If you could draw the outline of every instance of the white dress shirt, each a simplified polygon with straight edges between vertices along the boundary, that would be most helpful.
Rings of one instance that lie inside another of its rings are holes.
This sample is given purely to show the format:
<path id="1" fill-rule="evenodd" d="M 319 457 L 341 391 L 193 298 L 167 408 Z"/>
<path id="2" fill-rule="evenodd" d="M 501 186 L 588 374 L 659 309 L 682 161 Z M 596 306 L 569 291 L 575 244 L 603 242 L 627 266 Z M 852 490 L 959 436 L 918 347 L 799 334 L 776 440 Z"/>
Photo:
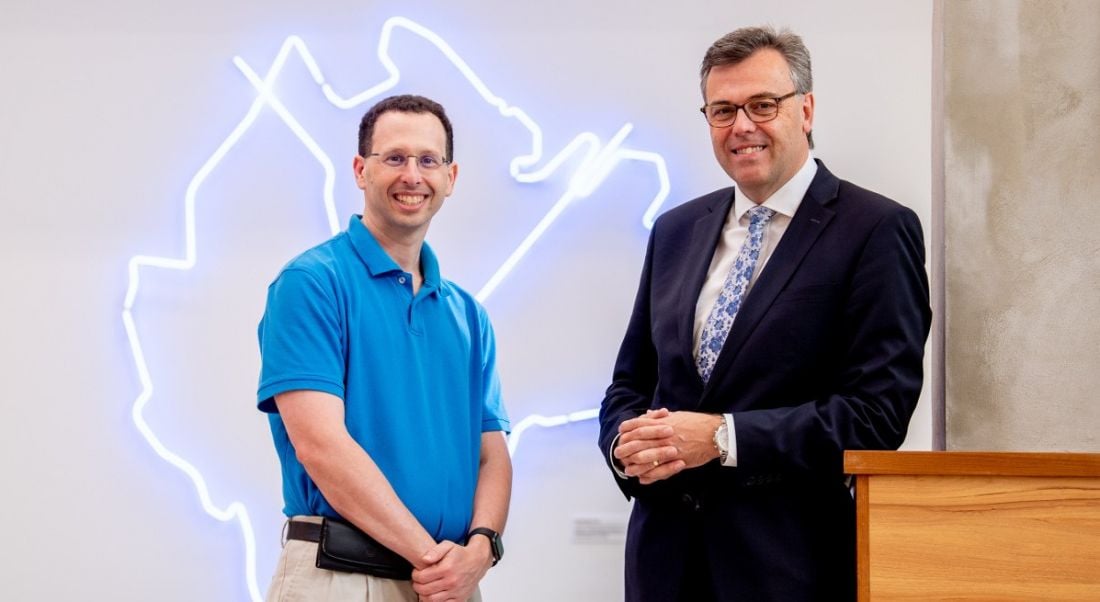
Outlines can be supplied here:
<path id="1" fill-rule="evenodd" d="M 697 360 L 703 329 L 735 260 L 747 238 L 749 221 L 748 211 L 757 205 L 735 189 L 733 204 L 728 214 L 703 285 L 697 300 L 694 324 L 694 355 Z M 746 289 L 746 296 L 764 270 L 770 257 L 782 238 L 817 172 L 817 165 L 811 154 L 797 173 L 786 183 L 761 204 L 775 211 L 764 231 L 760 254 L 754 271 Z M 737 466 L 736 439 L 732 414 L 724 414 L 729 438 L 727 458 L 724 466 Z"/>
<path id="2" fill-rule="evenodd" d="M 694 325 L 694 355 L 697 359 L 703 328 L 722 289 L 729 272 L 747 237 L 749 220 L 747 213 L 756 204 L 735 189 L 734 202 L 728 214 L 696 305 Z M 765 268 L 768 260 L 786 231 L 817 171 L 817 165 L 811 154 L 797 173 L 786 183 L 761 204 L 776 212 L 766 226 L 757 265 L 746 289 L 746 295 Z M 723 415 L 727 427 L 729 451 L 724 466 L 735 467 L 737 463 L 736 437 L 733 414 L 727 413 Z M 630 478 L 621 470 L 619 461 L 612 456 L 619 438 L 617 434 L 611 445 L 610 461 L 615 472 L 622 479 Z"/>

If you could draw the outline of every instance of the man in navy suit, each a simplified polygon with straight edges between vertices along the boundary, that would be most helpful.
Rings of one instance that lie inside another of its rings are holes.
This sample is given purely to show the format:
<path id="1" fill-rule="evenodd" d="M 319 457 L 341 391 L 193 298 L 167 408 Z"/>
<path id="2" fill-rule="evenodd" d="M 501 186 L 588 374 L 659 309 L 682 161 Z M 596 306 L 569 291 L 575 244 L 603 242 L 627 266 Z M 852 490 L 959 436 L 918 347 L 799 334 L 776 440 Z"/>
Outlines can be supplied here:
<path id="1" fill-rule="evenodd" d="M 811 155 L 814 102 L 809 52 L 798 35 L 769 28 L 743 28 L 721 37 L 706 53 L 701 71 L 705 115 L 716 159 L 735 184 L 668 210 L 653 227 L 633 312 L 601 410 L 600 446 L 625 496 L 635 499 L 626 542 L 626 599 L 630 601 L 783 600 L 854 600 L 855 580 L 854 505 L 842 468 L 846 449 L 895 449 L 902 443 L 921 388 L 923 353 L 931 318 L 921 225 L 912 210 L 836 177 Z"/>

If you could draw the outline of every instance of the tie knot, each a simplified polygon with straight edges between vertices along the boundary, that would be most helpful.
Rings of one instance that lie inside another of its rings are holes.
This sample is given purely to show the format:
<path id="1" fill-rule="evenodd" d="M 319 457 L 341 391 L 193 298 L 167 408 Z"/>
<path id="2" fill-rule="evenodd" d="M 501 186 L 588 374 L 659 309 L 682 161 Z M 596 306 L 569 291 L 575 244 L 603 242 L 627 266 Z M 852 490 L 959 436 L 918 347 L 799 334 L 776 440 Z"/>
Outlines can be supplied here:
<path id="1" fill-rule="evenodd" d="M 775 214 L 775 210 L 759 205 L 750 209 L 748 212 L 750 219 L 750 225 L 765 223 Z"/>

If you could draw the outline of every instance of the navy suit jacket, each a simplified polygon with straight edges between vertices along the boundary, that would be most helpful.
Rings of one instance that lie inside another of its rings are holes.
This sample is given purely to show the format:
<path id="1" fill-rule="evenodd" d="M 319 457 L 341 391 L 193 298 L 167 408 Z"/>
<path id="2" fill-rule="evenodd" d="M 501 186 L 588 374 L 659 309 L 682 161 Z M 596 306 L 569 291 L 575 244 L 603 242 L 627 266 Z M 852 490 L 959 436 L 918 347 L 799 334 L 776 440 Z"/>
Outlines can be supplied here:
<path id="1" fill-rule="evenodd" d="M 734 414 L 738 467 L 722 467 L 715 461 L 648 486 L 615 477 L 625 495 L 636 499 L 628 531 L 626 558 L 627 600 L 680 600 L 697 562 L 706 562 L 713 592 L 719 600 L 838 600 L 855 598 L 854 504 L 843 476 L 843 451 L 850 449 L 895 449 L 902 443 L 921 388 L 923 353 L 931 318 L 922 232 L 918 217 L 903 205 L 834 177 L 819 160 L 818 170 L 795 216 L 740 308 L 709 382 L 704 386 L 692 357 L 696 302 L 733 198 L 733 188 L 721 189 L 670 210 L 658 219 L 651 233 L 637 297 L 600 414 L 600 445 L 606 460 L 620 423 L 653 408 Z"/>

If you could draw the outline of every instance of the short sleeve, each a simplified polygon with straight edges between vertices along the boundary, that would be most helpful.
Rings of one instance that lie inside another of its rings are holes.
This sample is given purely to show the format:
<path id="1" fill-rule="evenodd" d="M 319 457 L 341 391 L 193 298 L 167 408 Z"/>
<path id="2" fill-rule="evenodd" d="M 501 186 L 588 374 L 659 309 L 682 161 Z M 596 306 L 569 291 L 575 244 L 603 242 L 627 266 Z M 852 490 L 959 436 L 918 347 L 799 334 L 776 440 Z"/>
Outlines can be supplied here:
<path id="1" fill-rule="evenodd" d="M 258 329 L 261 358 L 261 369 L 257 400 L 260 411 L 272 413 L 277 411 L 274 402 L 275 395 L 293 390 L 316 390 L 343 398 L 345 365 L 344 338 L 336 289 L 333 283 L 303 269 L 288 268 L 269 286 L 265 312 Z"/>
<path id="2" fill-rule="evenodd" d="M 504 431 L 507 435 L 510 431 L 510 422 L 503 403 L 500 380 L 496 368 L 495 345 L 495 336 L 490 322 L 484 308 L 479 306 L 477 314 L 479 321 L 482 353 L 481 358 L 481 381 L 483 385 L 483 397 L 482 432 Z"/>

